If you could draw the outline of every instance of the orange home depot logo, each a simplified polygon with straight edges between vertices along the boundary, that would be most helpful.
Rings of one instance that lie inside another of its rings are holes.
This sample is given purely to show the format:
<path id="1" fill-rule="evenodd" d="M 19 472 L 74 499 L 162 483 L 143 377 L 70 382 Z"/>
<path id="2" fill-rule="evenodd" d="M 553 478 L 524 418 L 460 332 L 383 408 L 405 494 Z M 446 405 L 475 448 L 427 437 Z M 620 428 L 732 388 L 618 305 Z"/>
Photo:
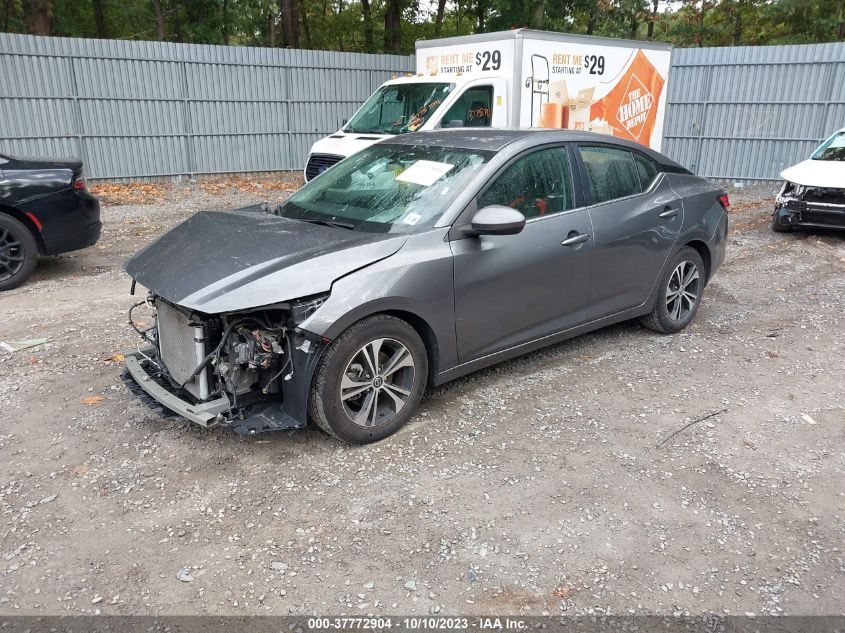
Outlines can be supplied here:
<path id="1" fill-rule="evenodd" d="M 665 81 L 640 49 L 629 68 L 607 95 L 591 106 L 590 119 L 606 119 L 612 128 L 614 136 L 626 138 L 649 146 L 657 115 L 657 106 Z"/>
<path id="2" fill-rule="evenodd" d="M 635 140 L 639 141 L 646 126 L 646 122 L 651 111 L 654 100 L 653 96 L 636 75 L 632 75 L 628 82 L 623 99 L 616 112 L 616 119 Z"/>

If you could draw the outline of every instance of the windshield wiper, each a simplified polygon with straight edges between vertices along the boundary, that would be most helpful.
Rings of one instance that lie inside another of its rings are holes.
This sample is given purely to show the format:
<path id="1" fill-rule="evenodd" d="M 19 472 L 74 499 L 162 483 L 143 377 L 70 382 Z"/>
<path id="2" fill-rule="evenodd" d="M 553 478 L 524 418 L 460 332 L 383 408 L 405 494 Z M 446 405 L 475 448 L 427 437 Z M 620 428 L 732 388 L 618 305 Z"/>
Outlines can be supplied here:
<path id="1" fill-rule="evenodd" d="M 355 225 L 348 223 L 340 222 L 332 220 L 318 219 L 311 218 L 293 217 L 292 219 L 314 224 L 351 230 L 355 230 Z"/>

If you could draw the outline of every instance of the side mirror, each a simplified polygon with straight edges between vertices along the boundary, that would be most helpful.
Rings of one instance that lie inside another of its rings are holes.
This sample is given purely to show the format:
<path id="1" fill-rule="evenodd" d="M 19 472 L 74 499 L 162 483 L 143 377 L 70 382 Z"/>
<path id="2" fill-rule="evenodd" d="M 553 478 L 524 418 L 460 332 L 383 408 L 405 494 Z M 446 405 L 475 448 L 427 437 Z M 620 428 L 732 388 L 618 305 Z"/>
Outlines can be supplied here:
<path id="1" fill-rule="evenodd" d="M 476 212 L 471 221 L 472 232 L 478 235 L 511 235 L 520 233 L 525 226 L 526 218 L 522 213 L 512 208 L 499 205 L 492 205 L 483 208 Z"/>

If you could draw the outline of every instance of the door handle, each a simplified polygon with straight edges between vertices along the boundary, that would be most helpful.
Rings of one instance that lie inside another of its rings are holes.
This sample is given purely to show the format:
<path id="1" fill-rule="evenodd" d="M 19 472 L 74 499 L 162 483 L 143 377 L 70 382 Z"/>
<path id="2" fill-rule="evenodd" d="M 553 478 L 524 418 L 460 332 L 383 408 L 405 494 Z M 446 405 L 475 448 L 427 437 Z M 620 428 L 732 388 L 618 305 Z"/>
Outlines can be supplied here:
<path id="1" fill-rule="evenodd" d="M 664 211 L 659 214 L 659 217 L 664 218 L 672 218 L 676 217 L 679 213 L 681 209 L 669 207 L 668 206 L 664 208 Z"/>
<path id="2" fill-rule="evenodd" d="M 574 231 L 571 231 L 566 239 L 561 242 L 561 245 L 568 246 L 574 246 L 586 242 L 590 239 L 590 235 L 586 233 L 578 233 Z"/>

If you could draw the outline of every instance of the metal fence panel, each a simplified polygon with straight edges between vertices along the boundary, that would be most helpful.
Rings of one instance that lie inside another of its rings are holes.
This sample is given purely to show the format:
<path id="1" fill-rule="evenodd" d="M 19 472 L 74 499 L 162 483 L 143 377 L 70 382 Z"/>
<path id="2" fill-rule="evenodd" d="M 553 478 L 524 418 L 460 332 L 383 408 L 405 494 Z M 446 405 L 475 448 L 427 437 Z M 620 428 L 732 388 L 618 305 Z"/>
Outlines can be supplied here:
<path id="1" fill-rule="evenodd" d="M 414 57 L 297 50 L 45 37 L 0 33 L 0 153 L 22 155 L 77 156 L 85 160 L 89 179 L 117 179 L 162 176 L 303 169 L 311 143 L 336 130 L 379 84 L 397 74 L 414 70 Z"/>
<path id="2" fill-rule="evenodd" d="M 118 178 L 302 169 L 312 142 L 338 129 L 379 84 L 394 74 L 414 71 L 414 57 L 301 50 L 42 37 L 0 33 L 0 153 L 83 157 L 90 178 Z M 673 53 L 663 145 L 666 154 L 702 175 L 723 179 L 775 180 L 782 169 L 805 158 L 818 143 L 845 124 L 845 43 L 818 45 L 676 49 Z"/>
<path id="3" fill-rule="evenodd" d="M 845 43 L 811 45 L 688 49 L 677 49 L 673 52 L 663 152 L 702 176 L 728 180 L 778 180 L 780 171 L 806 158 L 819 143 L 845 124 Z"/>

